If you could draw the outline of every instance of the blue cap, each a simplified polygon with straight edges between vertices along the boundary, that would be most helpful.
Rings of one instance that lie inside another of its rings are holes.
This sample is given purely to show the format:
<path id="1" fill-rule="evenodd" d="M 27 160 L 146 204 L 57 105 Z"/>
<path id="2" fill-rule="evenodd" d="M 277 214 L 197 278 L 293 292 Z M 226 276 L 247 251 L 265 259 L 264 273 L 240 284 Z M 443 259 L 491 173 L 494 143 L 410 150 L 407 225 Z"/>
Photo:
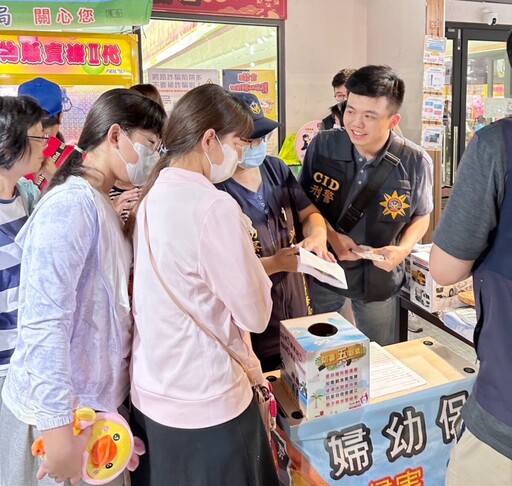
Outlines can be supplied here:
<path id="1" fill-rule="evenodd" d="M 265 117 L 258 98 L 253 93 L 235 92 L 230 93 L 244 103 L 248 107 L 253 119 L 254 125 L 254 130 L 251 138 L 255 139 L 263 137 L 282 124 Z"/>
<path id="2" fill-rule="evenodd" d="M 49 117 L 53 117 L 59 115 L 62 111 L 63 106 L 62 101 L 62 92 L 59 85 L 43 78 L 38 77 L 19 86 L 18 91 L 18 96 L 25 95 L 34 98 L 41 108 L 47 113 Z"/>

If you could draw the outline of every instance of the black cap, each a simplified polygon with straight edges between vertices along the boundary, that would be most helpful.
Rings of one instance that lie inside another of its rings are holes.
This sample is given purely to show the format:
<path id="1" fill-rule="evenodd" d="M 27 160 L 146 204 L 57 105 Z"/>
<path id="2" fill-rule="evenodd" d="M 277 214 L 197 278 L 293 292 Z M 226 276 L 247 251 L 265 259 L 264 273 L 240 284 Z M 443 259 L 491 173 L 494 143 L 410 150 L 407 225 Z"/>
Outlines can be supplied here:
<path id="1" fill-rule="evenodd" d="M 260 138 L 268 134 L 281 124 L 264 116 L 264 114 L 259 101 L 257 97 L 252 93 L 234 92 L 233 95 L 234 96 L 245 104 L 250 110 L 254 123 L 254 130 L 251 138 L 254 139 Z"/>

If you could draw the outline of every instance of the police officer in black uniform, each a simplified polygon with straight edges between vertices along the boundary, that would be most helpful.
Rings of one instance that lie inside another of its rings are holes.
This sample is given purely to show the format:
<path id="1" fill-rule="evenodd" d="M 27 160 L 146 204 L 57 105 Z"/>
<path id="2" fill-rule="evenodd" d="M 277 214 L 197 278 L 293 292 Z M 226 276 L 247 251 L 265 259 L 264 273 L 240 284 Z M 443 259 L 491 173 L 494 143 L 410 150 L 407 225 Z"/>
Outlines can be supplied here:
<path id="1" fill-rule="evenodd" d="M 347 276 L 348 290 L 342 290 L 314 281 L 312 291 L 313 310 L 316 314 L 341 310 L 346 298 L 350 298 L 357 326 L 371 339 L 384 346 L 398 341 L 398 307 L 397 296 L 404 279 L 403 261 L 427 230 L 433 205 L 432 194 L 432 161 L 425 151 L 411 142 L 392 132 L 400 120 L 399 110 L 404 96 L 404 82 L 387 66 L 368 65 L 358 70 L 346 82 L 349 93 L 343 120 L 345 129 L 319 132 L 308 148 L 300 178 L 302 187 L 328 223 L 328 240 Z M 371 254 L 382 260 L 363 259 L 351 250 L 360 250 L 360 245 L 372 247 Z M 380 180 L 378 187 L 371 183 Z"/>

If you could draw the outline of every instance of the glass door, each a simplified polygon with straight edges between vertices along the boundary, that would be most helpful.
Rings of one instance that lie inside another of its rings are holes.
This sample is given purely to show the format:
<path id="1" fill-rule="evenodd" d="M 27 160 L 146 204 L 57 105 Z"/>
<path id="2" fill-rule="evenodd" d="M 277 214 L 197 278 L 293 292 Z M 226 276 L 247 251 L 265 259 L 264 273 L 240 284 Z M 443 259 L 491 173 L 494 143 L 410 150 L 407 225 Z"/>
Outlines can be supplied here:
<path id="1" fill-rule="evenodd" d="M 499 29 L 476 26 L 453 26 L 448 23 L 446 35 L 447 39 L 445 97 L 445 121 L 446 131 L 443 161 L 443 185 L 452 186 L 459 161 L 467 145 L 477 130 L 502 117 L 512 115 L 512 100 L 511 71 L 506 50 L 506 40 L 509 32 L 508 28 Z"/>
<path id="2" fill-rule="evenodd" d="M 280 23 L 272 20 L 256 23 L 235 24 L 230 19 L 206 20 L 182 20 L 159 14 L 159 19 L 153 18 L 147 26 L 142 27 L 141 43 L 143 79 L 159 88 L 166 110 L 170 112 L 178 100 L 188 91 L 201 84 L 210 83 L 218 84 L 233 92 L 247 92 L 255 94 L 258 98 L 264 115 L 276 121 L 284 122 L 284 107 L 280 101 L 284 100 L 282 76 L 283 66 L 278 53 L 283 51 L 279 32 Z M 269 154 L 277 155 L 278 149 L 284 138 L 284 130 L 274 130 L 266 147 Z"/>
<path id="3" fill-rule="evenodd" d="M 445 69 L 445 86 L 444 90 L 445 102 L 443 116 L 443 123 L 445 130 L 445 135 L 443 138 L 442 176 L 442 182 L 443 186 L 450 186 L 453 180 L 452 175 L 454 164 L 454 134 L 453 121 L 454 105 L 453 98 L 454 72 L 458 72 L 454 65 L 456 60 L 453 52 L 454 48 L 457 44 L 454 39 L 447 38 L 446 46 Z"/>

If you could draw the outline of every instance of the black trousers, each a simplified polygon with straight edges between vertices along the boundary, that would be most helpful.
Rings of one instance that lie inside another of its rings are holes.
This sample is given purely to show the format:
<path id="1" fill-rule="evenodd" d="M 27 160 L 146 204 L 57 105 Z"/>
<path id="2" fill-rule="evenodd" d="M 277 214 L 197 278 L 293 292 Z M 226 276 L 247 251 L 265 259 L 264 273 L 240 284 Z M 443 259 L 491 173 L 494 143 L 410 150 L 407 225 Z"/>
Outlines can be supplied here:
<path id="1" fill-rule="evenodd" d="M 132 406 L 132 414 L 131 427 L 134 435 L 140 437 L 147 446 L 146 454 L 141 456 L 139 466 L 132 474 L 132 486 L 278 486 L 278 480 L 272 455 L 257 404 L 253 401 L 247 409 L 238 417 L 223 424 L 201 429 L 179 429 L 158 424 Z"/>

